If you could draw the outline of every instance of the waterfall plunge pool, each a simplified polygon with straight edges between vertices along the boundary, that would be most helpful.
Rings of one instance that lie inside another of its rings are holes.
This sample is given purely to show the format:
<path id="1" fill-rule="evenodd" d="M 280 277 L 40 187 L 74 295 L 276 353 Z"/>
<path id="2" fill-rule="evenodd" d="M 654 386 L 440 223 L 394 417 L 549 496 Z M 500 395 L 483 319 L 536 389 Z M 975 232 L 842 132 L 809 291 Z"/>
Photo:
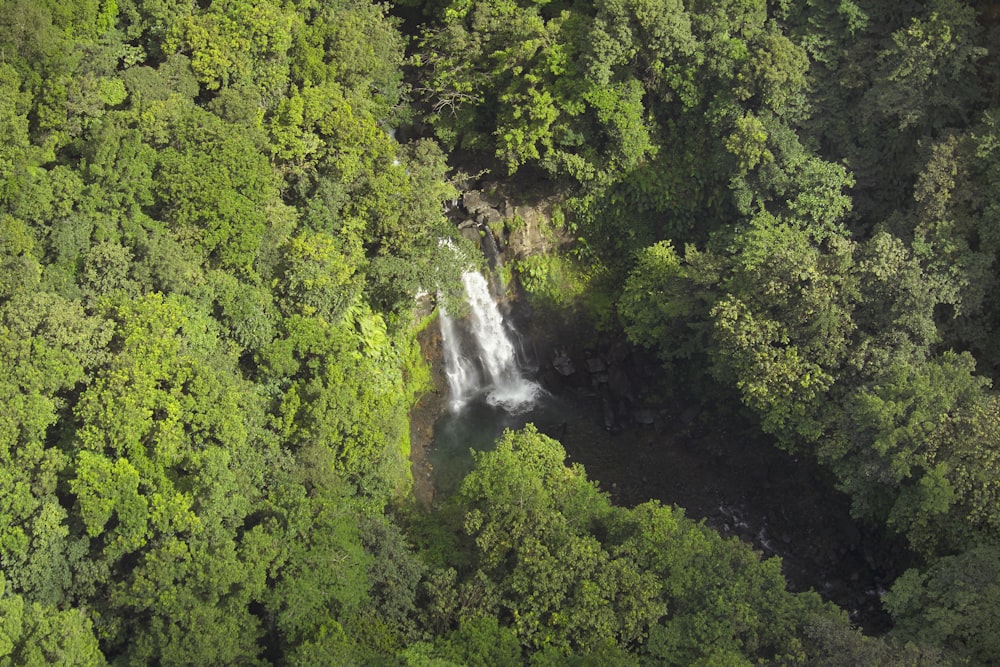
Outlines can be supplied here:
<path id="1" fill-rule="evenodd" d="M 529 409 L 514 414 L 497 405 L 491 405 L 482 395 L 466 403 L 459 410 L 449 410 L 438 417 L 433 429 L 433 445 L 426 454 L 433 469 L 434 486 L 438 494 L 449 496 L 457 490 L 463 478 L 474 467 L 470 450 L 485 451 L 493 449 L 496 441 L 506 429 L 518 430 L 531 422 L 542 433 L 562 442 L 572 430 L 573 442 L 580 443 L 585 440 L 595 449 L 614 450 L 608 448 L 612 436 L 605 432 L 599 420 L 600 412 L 599 399 L 594 398 L 593 405 L 581 404 L 566 398 L 545 393 L 538 396 Z"/>
<path id="2" fill-rule="evenodd" d="M 659 421 L 657 427 L 627 425 L 617 434 L 606 431 L 601 394 L 588 387 L 564 385 L 545 392 L 533 379 L 540 363 L 522 348 L 522 339 L 503 317 L 485 278 L 477 273 L 463 276 L 470 313 L 461 320 L 453 320 L 444 313 L 440 320 L 441 347 L 435 357 L 444 393 L 415 420 L 422 463 L 415 468 L 427 503 L 454 493 L 473 465 L 470 450 L 489 451 L 505 429 L 518 429 L 531 422 L 543 433 L 562 442 L 570 461 L 579 462 L 616 503 L 630 506 L 652 499 L 684 507 L 690 517 L 703 520 L 721 533 L 754 543 L 764 556 L 782 555 L 786 574 L 794 590 L 815 589 L 850 612 L 855 621 L 877 633 L 889 627 L 877 597 L 881 582 L 888 580 L 868 562 L 865 540 L 850 521 L 848 501 L 831 490 L 817 491 L 820 472 L 780 452 L 751 434 L 727 432 L 723 421 L 715 424 L 708 415 L 690 426 L 671 419 Z"/>
<path id="3" fill-rule="evenodd" d="M 432 448 L 428 458 L 435 472 L 434 486 L 438 492 L 448 495 L 454 492 L 462 479 L 472 466 L 470 450 L 490 450 L 504 430 L 522 428 L 528 423 L 535 423 L 541 431 L 558 437 L 559 433 L 545 424 L 565 425 L 565 420 L 560 417 L 561 401 L 549 395 L 529 375 L 528 355 L 521 345 L 522 338 L 504 318 L 498 305 L 500 300 L 481 273 L 470 271 L 462 275 L 469 313 L 461 322 L 456 322 L 443 308 L 438 312 L 444 369 L 449 391 L 449 409 L 435 423 Z"/>

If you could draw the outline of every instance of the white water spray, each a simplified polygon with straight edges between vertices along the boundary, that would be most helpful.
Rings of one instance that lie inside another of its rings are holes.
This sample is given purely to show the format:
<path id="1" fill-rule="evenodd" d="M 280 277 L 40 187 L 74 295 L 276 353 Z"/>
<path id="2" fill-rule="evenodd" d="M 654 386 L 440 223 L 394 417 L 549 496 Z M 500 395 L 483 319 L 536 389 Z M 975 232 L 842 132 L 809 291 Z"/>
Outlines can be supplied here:
<path id="1" fill-rule="evenodd" d="M 450 405 L 453 411 L 458 410 L 480 391 L 482 383 L 478 370 L 472 360 L 462 354 L 462 347 L 459 333 L 453 320 L 442 307 L 439 313 L 439 322 L 441 331 L 444 356 L 445 370 L 451 396 Z"/>
<path id="2" fill-rule="evenodd" d="M 451 404 L 453 409 L 458 409 L 472 397 L 485 392 L 487 403 L 501 408 L 514 415 L 532 408 L 542 389 L 539 385 L 524 377 L 519 366 L 515 349 L 485 278 L 479 272 L 466 272 L 462 277 L 470 310 L 469 330 L 475 349 L 471 356 L 463 351 L 462 343 L 454 323 L 445 313 L 441 313 L 440 321 L 444 351 L 446 372 L 452 396 Z"/>

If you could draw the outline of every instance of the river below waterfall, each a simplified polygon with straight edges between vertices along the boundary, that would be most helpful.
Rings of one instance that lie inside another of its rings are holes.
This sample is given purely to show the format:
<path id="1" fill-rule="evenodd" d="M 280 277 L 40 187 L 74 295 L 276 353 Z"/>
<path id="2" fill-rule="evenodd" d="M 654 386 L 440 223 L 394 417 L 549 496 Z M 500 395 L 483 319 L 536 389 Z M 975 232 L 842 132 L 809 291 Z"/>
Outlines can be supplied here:
<path id="1" fill-rule="evenodd" d="M 866 536 L 850 519 L 848 499 L 834 490 L 819 468 L 777 450 L 752 428 L 728 433 L 733 420 L 719 420 L 692 405 L 676 407 L 674 419 L 646 425 L 624 422 L 610 432 L 606 427 L 606 396 L 590 383 L 553 381 L 557 374 L 548 373 L 549 381 L 537 384 L 530 377 L 504 375 L 516 385 L 523 379 L 532 386 L 532 400 L 514 406 L 496 400 L 482 374 L 489 374 L 481 360 L 463 371 L 480 377 L 463 388 L 446 369 L 441 330 L 432 325 L 421 342 L 442 390 L 421 400 L 413 414 L 414 476 L 416 497 L 428 506 L 454 492 L 472 465 L 470 450 L 489 450 L 505 428 L 519 428 L 530 422 L 564 445 L 569 461 L 583 464 L 588 474 L 617 504 L 633 506 L 651 499 L 684 508 L 687 515 L 727 535 L 752 543 L 765 557 L 782 556 L 784 572 L 793 590 L 813 589 L 848 611 L 854 621 L 872 634 L 887 630 L 890 623 L 879 602 L 886 575 L 877 571 Z M 455 392 L 467 392 L 456 400 Z"/>

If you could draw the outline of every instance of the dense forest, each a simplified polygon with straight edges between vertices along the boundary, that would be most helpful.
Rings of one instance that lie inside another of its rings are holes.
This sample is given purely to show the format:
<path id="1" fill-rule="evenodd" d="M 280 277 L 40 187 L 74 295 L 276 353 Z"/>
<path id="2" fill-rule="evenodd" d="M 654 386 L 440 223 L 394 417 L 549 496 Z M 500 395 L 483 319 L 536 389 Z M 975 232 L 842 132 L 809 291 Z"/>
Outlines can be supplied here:
<path id="1" fill-rule="evenodd" d="M 1000 376 L 1000 66 L 1000 3 L 951 0 L 366 0 L 0 0 L 0 665 L 828 665 L 1000 664 L 1000 395 L 991 383 Z M 558 226 L 573 240 L 556 253 L 529 257 L 508 269 L 534 302 L 594 332 L 617 332 L 662 363 L 656 393 L 727 406 L 788 453 L 814 461 L 850 499 L 852 516 L 892 543 L 899 573 L 881 599 L 894 624 L 885 636 L 865 636 L 843 611 L 813 592 L 790 593 L 779 561 L 657 502 L 617 507 L 553 439 L 528 426 L 481 453 L 457 492 L 427 511 L 412 500 L 409 410 L 434 382 L 416 337 L 432 318 L 419 315 L 415 296 L 430 293 L 445 303 L 461 289 L 460 274 L 483 259 L 444 213 L 470 175 L 469 164 L 543 191 L 558 204 Z"/>

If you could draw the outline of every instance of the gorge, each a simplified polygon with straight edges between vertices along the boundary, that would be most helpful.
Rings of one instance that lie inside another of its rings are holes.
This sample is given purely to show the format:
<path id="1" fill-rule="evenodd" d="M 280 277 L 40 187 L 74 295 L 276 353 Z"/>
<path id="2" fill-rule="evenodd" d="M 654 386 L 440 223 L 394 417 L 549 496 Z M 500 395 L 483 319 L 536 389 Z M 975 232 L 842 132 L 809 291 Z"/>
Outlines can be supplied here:
<path id="1" fill-rule="evenodd" d="M 505 429 L 519 429 L 530 423 L 562 443 L 571 462 L 579 462 L 617 504 L 633 506 L 652 499 L 684 508 L 688 515 L 711 526 L 725 537 L 735 537 L 754 545 L 764 558 L 781 556 L 784 573 L 794 590 L 814 589 L 849 612 L 853 620 L 873 633 L 885 630 L 888 621 L 879 601 L 887 575 L 873 554 L 877 545 L 850 519 L 849 504 L 815 465 L 779 452 L 750 425 L 725 414 L 724 406 L 702 405 L 696 395 L 674 405 L 645 398 L 661 372 L 654 362 L 620 339 L 607 340 L 569 324 L 535 313 L 517 281 L 496 291 L 490 285 L 502 283 L 500 275 L 468 271 L 462 277 L 466 314 L 454 317 L 439 307 L 437 325 L 429 327 L 423 342 L 447 396 L 434 407 L 417 407 L 413 420 L 433 423 L 423 441 L 426 459 L 417 461 L 415 476 L 431 480 L 437 501 L 453 493 L 474 464 L 469 450 L 489 451 Z M 531 245 L 521 228 L 497 242 L 491 237 L 489 247 L 523 248 Z M 544 214 L 519 208 L 518 212 L 544 227 Z M 515 260 L 502 254 L 490 257 L 501 264 Z"/>

